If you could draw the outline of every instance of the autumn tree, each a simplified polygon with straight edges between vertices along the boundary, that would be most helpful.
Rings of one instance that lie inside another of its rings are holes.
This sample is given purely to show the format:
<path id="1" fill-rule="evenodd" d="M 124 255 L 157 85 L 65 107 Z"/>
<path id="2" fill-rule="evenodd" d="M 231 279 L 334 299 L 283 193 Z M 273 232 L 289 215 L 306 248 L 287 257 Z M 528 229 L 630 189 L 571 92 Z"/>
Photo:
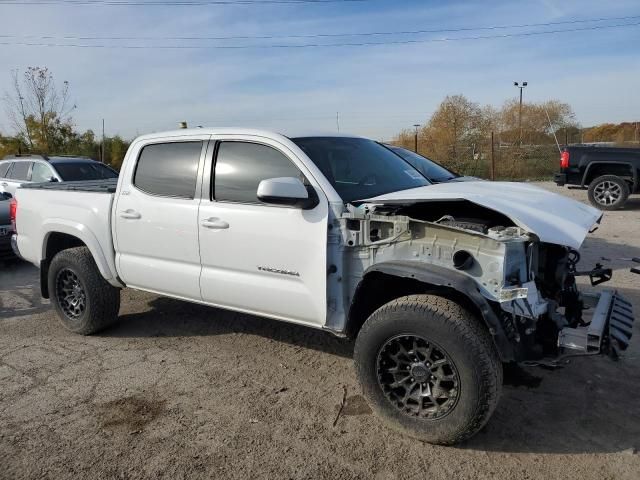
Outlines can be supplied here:
<path id="1" fill-rule="evenodd" d="M 523 103 L 522 110 L 522 142 L 526 145 L 534 145 L 550 143 L 554 142 L 553 133 L 560 133 L 559 140 L 562 143 L 569 133 L 573 136 L 578 132 L 579 128 L 570 105 L 556 100 L 551 100 L 541 103 Z M 518 127 L 520 113 L 518 100 L 514 99 L 506 102 L 499 113 L 498 126 L 497 130 L 500 134 L 500 140 L 505 143 L 514 145 L 519 142 L 520 134 Z"/>
<path id="2" fill-rule="evenodd" d="M 19 152 L 24 148 L 24 144 L 16 137 L 6 136 L 0 134 L 0 159 L 4 158 L 6 155 L 13 154 Z"/>
<path id="3" fill-rule="evenodd" d="M 110 164 L 115 168 L 120 169 L 125 155 L 128 148 L 129 148 L 130 142 L 124 140 L 119 136 L 116 135 L 110 139 Z"/>
<path id="4" fill-rule="evenodd" d="M 12 90 L 4 95 L 5 108 L 9 119 L 16 132 L 16 136 L 26 145 L 29 150 L 47 153 L 57 150 L 65 143 L 74 132 L 72 123 L 71 112 L 75 109 L 75 105 L 70 105 L 69 96 L 69 83 L 65 80 L 60 88 L 56 85 L 52 73 L 45 67 L 29 67 L 22 75 L 17 71 L 12 72 Z"/>
<path id="5" fill-rule="evenodd" d="M 429 155 L 434 159 L 448 166 L 454 170 L 464 170 L 476 158 L 481 148 L 482 143 L 490 130 L 492 119 L 485 117 L 483 110 L 477 103 L 472 102 L 462 95 L 455 95 L 446 97 L 431 117 L 421 133 L 426 143 L 425 153 Z"/>
<path id="6" fill-rule="evenodd" d="M 588 128 L 583 131 L 583 138 L 584 142 L 613 142 L 621 145 L 628 144 L 638 144 L 640 141 L 640 122 L 624 122 L 619 124 L 615 124 L 607 123 Z"/>

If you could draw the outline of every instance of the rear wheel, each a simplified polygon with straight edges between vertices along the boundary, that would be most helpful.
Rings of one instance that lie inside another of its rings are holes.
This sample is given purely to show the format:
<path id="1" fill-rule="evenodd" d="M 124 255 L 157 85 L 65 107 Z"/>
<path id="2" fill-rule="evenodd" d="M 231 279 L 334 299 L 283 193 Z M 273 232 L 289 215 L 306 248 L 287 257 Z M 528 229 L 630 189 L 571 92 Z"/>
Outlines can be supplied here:
<path id="1" fill-rule="evenodd" d="M 48 277 L 48 287 L 52 303 L 61 322 L 67 329 L 75 333 L 86 335 L 98 332 L 116 321 L 120 303 L 119 290 L 111 285 L 102 277 L 88 248 L 83 247 L 64 250 L 55 255 L 49 268 Z"/>
<path id="2" fill-rule="evenodd" d="M 625 180 L 615 175 L 604 175 L 593 180 L 590 184 L 588 190 L 588 198 L 592 205 L 602 210 L 614 210 L 623 207 L 627 200 L 630 193 L 629 186 Z"/>
<path id="3" fill-rule="evenodd" d="M 421 440 L 437 444 L 455 444 L 472 436 L 486 424 L 497 404 L 502 384 L 502 366 L 487 330 L 473 315 L 452 301 L 432 295 L 413 295 L 395 300 L 378 309 L 364 324 L 357 338 L 354 354 L 357 374 L 367 399 L 376 413 L 391 426 Z"/>

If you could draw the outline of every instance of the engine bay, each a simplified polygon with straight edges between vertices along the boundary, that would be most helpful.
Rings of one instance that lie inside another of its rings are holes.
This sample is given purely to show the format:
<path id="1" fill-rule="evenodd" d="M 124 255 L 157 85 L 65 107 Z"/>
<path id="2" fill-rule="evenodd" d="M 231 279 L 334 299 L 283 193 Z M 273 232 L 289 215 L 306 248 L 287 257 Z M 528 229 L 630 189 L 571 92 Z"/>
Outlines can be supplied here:
<path id="1" fill-rule="evenodd" d="M 472 279 L 497 316 L 508 339 L 514 345 L 518 360 L 532 360 L 558 357 L 567 345 L 562 345 L 561 336 L 562 329 L 579 329 L 590 325 L 582 314 L 596 305 L 591 299 L 586 300 L 576 285 L 576 276 L 589 276 L 593 286 L 611 279 L 611 270 L 597 264 L 593 270 L 579 271 L 580 253 L 571 247 L 541 242 L 535 235 L 516 225 L 507 216 L 467 201 L 455 202 L 435 202 L 407 205 L 351 205 L 340 219 L 343 245 L 348 259 L 346 277 L 350 283 L 350 291 L 354 290 L 369 268 L 381 263 L 396 261 L 415 262 L 445 268 Z"/>

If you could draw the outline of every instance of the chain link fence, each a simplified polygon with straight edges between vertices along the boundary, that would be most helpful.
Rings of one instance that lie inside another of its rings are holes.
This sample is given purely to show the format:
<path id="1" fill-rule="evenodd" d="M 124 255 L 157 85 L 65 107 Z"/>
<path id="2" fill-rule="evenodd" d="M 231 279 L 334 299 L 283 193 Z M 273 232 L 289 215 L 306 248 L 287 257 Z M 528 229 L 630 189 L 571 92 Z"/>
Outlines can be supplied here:
<path id="1" fill-rule="evenodd" d="M 551 179 L 558 170 L 560 154 L 556 145 L 510 146 L 501 146 L 494 143 L 493 155 L 491 151 L 491 142 L 489 141 L 485 149 L 479 154 L 474 155 L 476 162 L 471 168 L 476 173 L 464 173 L 486 178 L 492 178 L 492 156 L 495 175 L 495 180 L 536 180 Z"/>
<path id="2" fill-rule="evenodd" d="M 540 180 L 551 179 L 554 173 L 558 172 L 560 155 L 557 145 L 553 144 L 541 145 L 506 145 L 495 142 L 492 150 L 491 139 L 469 145 L 458 145 L 455 151 L 456 155 L 439 155 L 446 158 L 441 158 L 434 152 L 430 152 L 429 145 L 419 144 L 419 153 L 462 175 L 469 175 L 488 179 L 492 179 L 492 163 L 495 180 Z M 404 146 L 413 150 L 413 145 Z"/>

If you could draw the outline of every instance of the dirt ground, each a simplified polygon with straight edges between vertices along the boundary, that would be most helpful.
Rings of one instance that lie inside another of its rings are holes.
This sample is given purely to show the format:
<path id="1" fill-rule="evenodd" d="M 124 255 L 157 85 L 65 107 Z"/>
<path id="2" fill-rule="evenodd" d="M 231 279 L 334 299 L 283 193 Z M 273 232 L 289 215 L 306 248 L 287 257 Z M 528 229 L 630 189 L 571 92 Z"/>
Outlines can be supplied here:
<path id="1" fill-rule="evenodd" d="M 434 447 L 402 436 L 384 427 L 361 398 L 351 362 L 352 345 L 322 332 L 132 291 L 124 291 L 119 324 L 98 336 L 82 337 L 66 332 L 38 293 L 37 269 L 24 263 L 0 265 L 0 478 L 171 478 L 201 478 L 460 479 L 464 478 L 559 479 L 640 479 L 640 334 L 637 323 L 634 341 L 625 359 L 616 363 L 604 357 L 575 359 L 566 367 L 553 371 L 534 368 L 529 371 L 543 380 L 537 388 L 505 386 L 502 398 L 491 421 L 475 438 L 455 448 Z M 640 200 L 636 198 L 625 211 L 607 213 L 600 228 L 583 244 L 583 268 L 602 258 L 616 270 L 611 284 L 625 293 L 640 313 L 640 276 L 629 273 L 629 257 L 640 256 Z M 586 192 L 565 190 L 544 182 L 543 187 L 586 201 Z M 334 426 L 345 387 L 348 401 Z"/>

